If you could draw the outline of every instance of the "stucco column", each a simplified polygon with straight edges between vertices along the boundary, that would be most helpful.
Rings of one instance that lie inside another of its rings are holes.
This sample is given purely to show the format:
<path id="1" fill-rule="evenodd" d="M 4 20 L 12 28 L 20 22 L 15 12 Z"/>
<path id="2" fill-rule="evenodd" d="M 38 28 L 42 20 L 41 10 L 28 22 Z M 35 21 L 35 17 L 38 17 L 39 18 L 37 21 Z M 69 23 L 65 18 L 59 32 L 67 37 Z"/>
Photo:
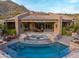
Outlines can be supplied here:
<path id="1" fill-rule="evenodd" d="M 21 27 L 21 19 L 20 21 L 17 17 L 15 20 L 15 24 L 16 34 L 18 37 L 22 31 L 20 30 L 22 30 Z"/>
<path id="2" fill-rule="evenodd" d="M 62 32 L 62 18 L 60 17 L 54 24 L 54 33 L 56 33 L 61 34 Z"/>

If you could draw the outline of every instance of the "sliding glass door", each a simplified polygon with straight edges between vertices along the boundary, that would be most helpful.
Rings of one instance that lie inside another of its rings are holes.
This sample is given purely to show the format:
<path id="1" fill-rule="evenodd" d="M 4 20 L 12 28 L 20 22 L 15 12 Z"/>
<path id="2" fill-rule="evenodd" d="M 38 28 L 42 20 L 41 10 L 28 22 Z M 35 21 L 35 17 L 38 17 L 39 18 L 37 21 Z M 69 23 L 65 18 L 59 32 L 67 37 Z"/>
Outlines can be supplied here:
<path id="1" fill-rule="evenodd" d="M 36 24 L 35 22 L 35 27 L 39 29 L 39 30 L 48 31 L 53 31 L 54 27 L 54 23 L 52 22 L 37 22 Z"/>

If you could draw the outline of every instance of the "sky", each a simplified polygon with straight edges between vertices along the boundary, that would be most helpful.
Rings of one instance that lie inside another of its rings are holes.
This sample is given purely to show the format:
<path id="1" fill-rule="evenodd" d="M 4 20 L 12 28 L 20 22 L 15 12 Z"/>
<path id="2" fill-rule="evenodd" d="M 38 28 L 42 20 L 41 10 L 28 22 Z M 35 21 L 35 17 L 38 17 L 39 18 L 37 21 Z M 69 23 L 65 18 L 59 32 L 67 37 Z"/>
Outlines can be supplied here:
<path id="1" fill-rule="evenodd" d="M 43 12 L 47 12 L 60 13 L 79 13 L 79 0 L 11 0 L 14 1 L 16 3 L 21 4 L 19 5 L 23 5 L 30 10 L 34 11 L 38 11 L 41 12 L 39 11 Z"/>

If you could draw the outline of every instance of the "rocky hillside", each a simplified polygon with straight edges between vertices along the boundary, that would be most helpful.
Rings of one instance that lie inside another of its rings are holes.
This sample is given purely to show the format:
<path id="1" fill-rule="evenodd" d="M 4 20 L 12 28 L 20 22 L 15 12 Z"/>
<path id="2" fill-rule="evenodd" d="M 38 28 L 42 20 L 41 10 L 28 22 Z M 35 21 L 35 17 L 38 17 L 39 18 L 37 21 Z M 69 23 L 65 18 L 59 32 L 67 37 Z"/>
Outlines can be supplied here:
<path id="1" fill-rule="evenodd" d="M 0 19 L 9 18 L 17 15 L 18 14 L 28 11 L 26 12 L 30 11 L 24 7 L 25 6 L 19 5 L 9 0 L 5 0 L 7 1 L 0 1 Z"/>

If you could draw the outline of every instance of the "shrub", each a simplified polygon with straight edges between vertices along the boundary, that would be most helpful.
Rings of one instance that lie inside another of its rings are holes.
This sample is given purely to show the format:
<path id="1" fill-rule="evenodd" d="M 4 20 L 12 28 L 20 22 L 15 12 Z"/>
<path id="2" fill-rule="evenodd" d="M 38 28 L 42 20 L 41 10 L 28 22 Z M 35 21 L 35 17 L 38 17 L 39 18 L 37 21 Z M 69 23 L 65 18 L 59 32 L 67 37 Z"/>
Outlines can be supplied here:
<path id="1" fill-rule="evenodd" d="M 9 29 L 5 32 L 7 32 L 7 34 L 12 35 L 16 35 L 16 30 L 14 29 Z"/>
<path id="2" fill-rule="evenodd" d="M 26 31 L 25 25 L 23 23 L 22 26 L 22 31 Z"/>
<path id="3" fill-rule="evenodd" d="M 75 24 L 73 28 L 73 32 L 77 32 L 78 28 L 79 30 L 79 25 L 77 24 Z"/>
<path id="4" fill-rule="evenodd" d="M 15 29 L 11 29 L 10 32 L 11 35 L 15 35 L 16 34 L 16 30 Z"/>
<path id="5" fill-rule="evenodd" d="M 0 28 L 1 30 L 2 26 L 0 23 Z"/>
<path id="6" fill-rule="evenodd" d="M 66 35 L 67 34 L 66 29 L 64 26 L 62 29 L 62 35 Z"/>

